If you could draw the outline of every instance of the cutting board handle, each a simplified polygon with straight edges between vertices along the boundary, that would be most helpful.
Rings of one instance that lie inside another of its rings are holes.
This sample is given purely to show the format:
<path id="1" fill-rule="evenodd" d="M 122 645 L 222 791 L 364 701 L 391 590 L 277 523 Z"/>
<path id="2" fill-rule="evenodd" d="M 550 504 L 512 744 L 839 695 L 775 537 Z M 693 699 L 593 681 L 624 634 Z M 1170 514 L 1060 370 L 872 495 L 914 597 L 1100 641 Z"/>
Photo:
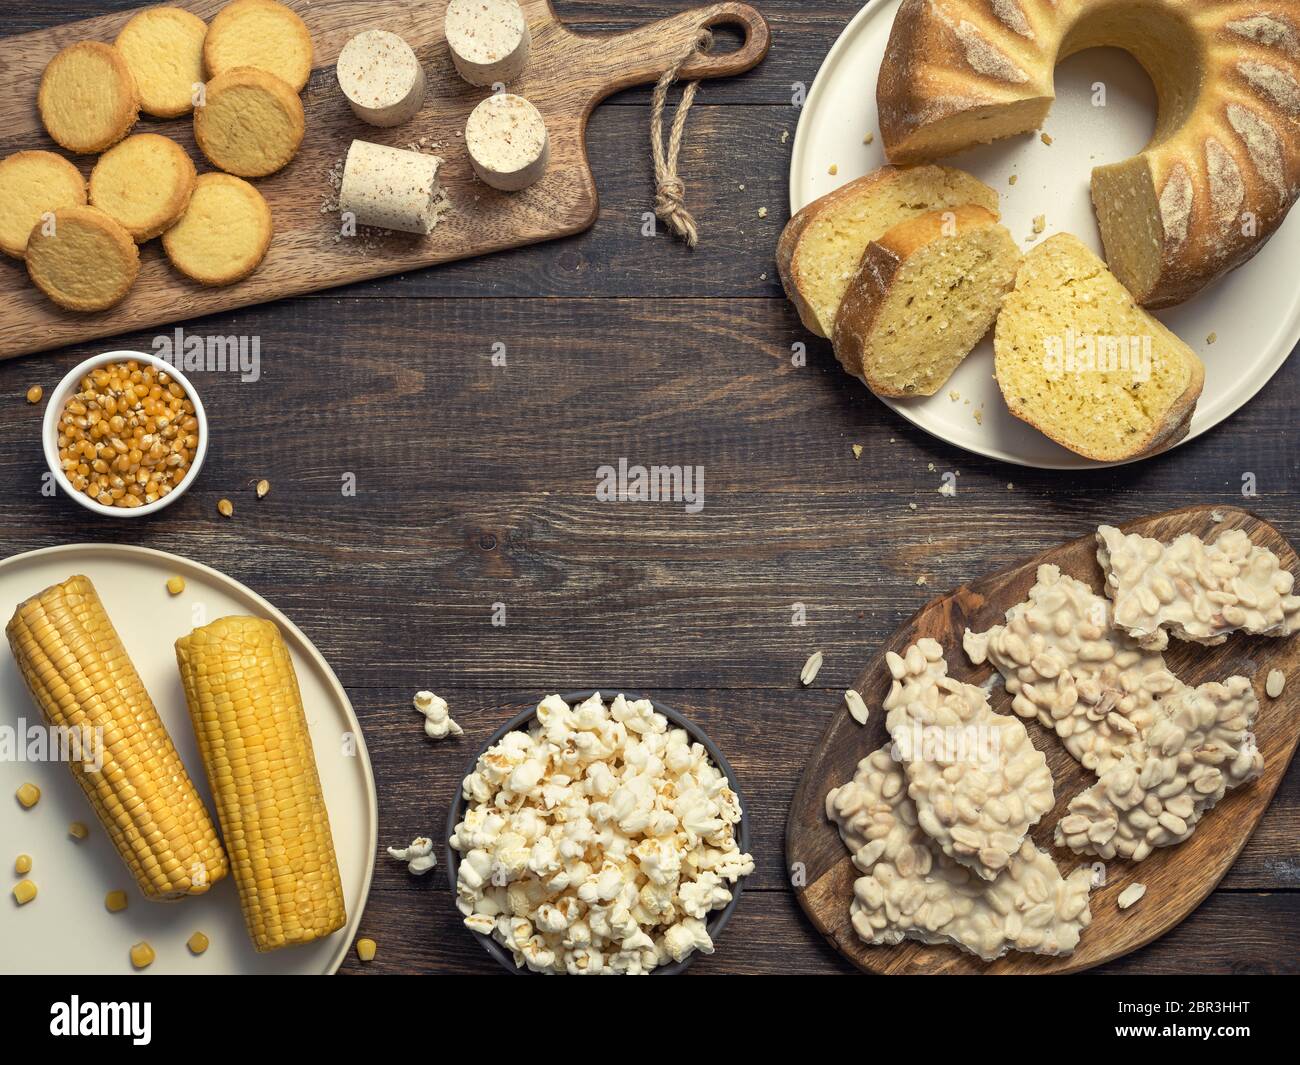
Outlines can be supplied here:
<path id="1" fill-rule="evenodd" d="M 733 76 L 754 68 L 765 58 L 771 46 L 771 31 L 764 17 L 750 4 L 726 1 L 688 10 L 624 33 L 598 36 L 573 34 L 588 42 L 593 57 L 590 72 L 597 89 L 593 103 L 628 87 L 656 81 L 679 57 L 702 27 L 735 26 L 743 32 L 744 38 L 739 48 L 730 51 L 701 53 L 683 65 L 679 78 L 684 81 Z"/>

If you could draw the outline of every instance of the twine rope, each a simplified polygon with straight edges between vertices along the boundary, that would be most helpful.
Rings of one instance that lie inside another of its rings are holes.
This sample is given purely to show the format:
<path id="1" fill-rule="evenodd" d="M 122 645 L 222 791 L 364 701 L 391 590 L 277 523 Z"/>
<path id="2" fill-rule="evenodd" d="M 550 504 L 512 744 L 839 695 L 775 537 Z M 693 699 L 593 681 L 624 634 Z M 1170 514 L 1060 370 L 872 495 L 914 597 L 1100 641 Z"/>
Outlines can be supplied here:
<path id="1" fill-rule="evenodd" d="M 698 51 L 708 51 L 714 38 L 708 28 L 701 28 L 695 37 L 658 81 L 653 92 L 651 136 L 656 188 L 655 214 L 692 249 L 697 245 L 699 233 L 696 223 L 685 203 L 685 185 L 678 173 L 678 161 L 686 120 L 699 87 L 699 81 L 691 81 L 685 85 L 681 99 L 674 113 L 666 149 L 664 144 L 663 119 L 669 89 L 677 79 L 681 69 Z"/>

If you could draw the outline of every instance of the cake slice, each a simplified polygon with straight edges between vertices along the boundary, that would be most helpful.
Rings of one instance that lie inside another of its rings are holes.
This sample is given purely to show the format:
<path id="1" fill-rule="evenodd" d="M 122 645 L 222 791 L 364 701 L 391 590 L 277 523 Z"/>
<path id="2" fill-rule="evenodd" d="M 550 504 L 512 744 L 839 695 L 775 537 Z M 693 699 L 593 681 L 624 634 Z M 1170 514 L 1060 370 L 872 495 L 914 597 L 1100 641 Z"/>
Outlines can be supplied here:
<path id="1" fill-rule="evenodd" d="M 971 175 L 955 168 L 933 165 L 911 167 L 886 166 L 857 179 L 805 206 L 786 224 L 777 249 L 778 267 L 787 296 L 794 304 L 805 327 L 820 337 L 832 337 L 837 310 L 869 243 L 900 222 L 934 210 L 976 204 L 997 215 L 998 193 Z"/>
<path id="2" fill-rule="evenodd" d="M 1204 380 L 1204 366 L 1186 344 L 1134 302 L 1133 297 L 1097 256 L 1070 234 L 1056 234 L 1024 257 L 1012 293 L 1005 300 L 995 329 L 995 367 L 997 380 L 1010 411 L 1068 449 L 1092 460 L 1116 462 L 1149 455 L 1170 447 L 1186 435 Z"/>
<path id="3" fill-rule="evenodd" d="M 897 397 L 934 395 L 989 328 L 1014 281 L 1022 256 L 1013 238 L 992 212 L 981 206 L 969 204 L 919 215 L 894 226 L 869 244 L 840 306 L 833 335 L 836 355 L 847 372 L 862 379 L 879 396 Z"/>

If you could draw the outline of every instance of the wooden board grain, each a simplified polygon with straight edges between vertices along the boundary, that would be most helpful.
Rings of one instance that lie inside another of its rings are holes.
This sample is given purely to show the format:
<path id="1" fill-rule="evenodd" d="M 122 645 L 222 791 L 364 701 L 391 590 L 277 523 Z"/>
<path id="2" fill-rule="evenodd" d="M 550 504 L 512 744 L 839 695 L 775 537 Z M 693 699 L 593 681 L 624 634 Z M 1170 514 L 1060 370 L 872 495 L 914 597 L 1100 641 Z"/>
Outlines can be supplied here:
<path id="1" fill-rule="evenodd" d="M 892 974 L 976 973 L 1035 974 L 1076 972 L 1120 957 L 1169 931 L 1195 909 L 1225 875 L 1262 816 L 1297 748 L 1294 684 L 1277 700 L 1264 695 L 1264 681 L 1273 668 L 1294 679 L 1300 662 L 1300 639 L 1271 640 L 1236 635 L 1214 649 L 1175 641 L 1165 655 L 1173 672 L 1191 686 L 1241 673 L 1251 678 L 1261 703 L 1254 734 L 1266 764 L 1261 778 L 1231 792 L 1202 820 L 1192 837 L 1179 846 L 1159 849 L 1141 863 L 1113 860 L 1105 864 L 1105 884 L 1091 893 L 1092 920 L 1073 955 L 1055 958 L 1014 952 L 990 964 L 951 946 L 931 946 L 909 941 L 890 947 L 864 944 L 850 925 L 849 908 L 856 871 L 835 827 L 824 815 L 827 791 L 851 779 L 858 761 L 888 742 L 881 705 L 891 685 L 884 653 L 902 651 L 921 637 L 931 637 L 943 644 L 952 677 L 979 685 L 993 674 L 991 666 L 972 667 L 961 648 L 965 628 L 981 631 L 1003 621 L 1006 610 L 1026 599 L 1038 566 L 1047 562 L 1099 589 L 1103 586 L 1092 535 L 1049 551 L 1017 567 L 972 583 L 928 604 L 881 646 L 855 684 L 872 712 L 865 728 L 856 724 L 845 710 L 837 714 L 812 756 L 796 790 L 787 824 L 786 853 L 788 865 L 805 873 L 795 895 L 817 928 L 835 948 L 864 970 Z M 1298 556 L 1277 529 L 1243 509 L 1195 505 L 1126 524 L 1122 528 L 1167 542 L 1187 531 L 1208 540 L 1227 528 L 1244 528 L 1254 543 L 1272 550 L 1291 573 L 1300 571 Z M 1057 804 L 1030 833 L 1038 845 L 1050 851 L 1064 872 L 1094 860 L 1053 846 L 1052 833 L 1071 799 L 1097 779 L 1070 756 L 1052 733 L 1035 722 L 1026 722 L 1035 746 L 1046 754 L 1054 776 Z M 1146 896 L 1128 912 L 1117 909 L 1117 894 L 1135 881 L 1147 885 Z M 1000 683 L 993 691 L 993 709 L 1009 713 L 1010 698 Z"/>
<path id="2" fill-rule="evenodd" d="M 744 40 L 736 50 L 698 55 L 682 69 L 682 78 L 713 78 L 742 73 L 761 61 L 771 44 L 767 24 L 751 6 L 729 1 L 685 11 L 647 26 L 603 37 L 574 33 L 559 22 L 548 0 L 522 0 L 534 40 L 529 68 L 510 88 L 534 102 L 546 120 L 551 141 L 551 162 L 545 179 L 522 193 L 506 194 L 488 188 L 474 178 L 461 137 L 467 115 L 488 91 L 465 84 L 454 72 L 441 31 L 445 0 L 289 0 L 312 31 L 316 68 L 304 94 L 307 133 L 298 156 L 284 170 L 256 183 L 271 205 L 276 231 L 268 257 L 250 279 L 226 288 L 203 288 L 172 271 L 156 240 L 142 248 L 142 271 L 133 289 L 119 306 L 97 314 L 75 314 L 54 306 L 29 284 L 22 263 L 6 263 L 0 273 L 0 293 L 7 307 L 0 324 L 0 358 L 56 347 L 565 236 L 587 229 L 595 221 L 599 201 L 586 153 L 586 124 L 594 105 L 614 91 L 658 78 L 704 26 L 739 26 Z M 353 138 L 406 148 L 423 138 L 446 160 L 441 175 L 453 207 L 446 220 L 428 237 L 368 230 L 353 238 L 339 237 L 338 216 L 325 208 L 335 198 L 328 174 L 339 169 Z M 357 33 L 378 27 L 398 33 L 412 45 L 430 80 L 426 106 L 414 120 L 396 129 L 377 129 L 355 118 L 338 88 L 333 66 L 344 43 Z M 0 54 L 0 157 L 24 148 L 56 148 L 43 129 L 34 103 L 41 72 L 57 50 L 82 39 L 111 41 L 133 12 L 122 12 L 1 40 Z M 190 119 L 159 121 L 144 116 L 133 132 L 162 132 L 184 145 L 202 170 L 211 169 L 194 146 Z M 222 5 L 221 0 L 190 0 L 182 5 L 209 19 Z M 649 151 L 648 135 L 625 145 L 639 156 Z M 88 174 L 95 157 L 74 160 Z"/>

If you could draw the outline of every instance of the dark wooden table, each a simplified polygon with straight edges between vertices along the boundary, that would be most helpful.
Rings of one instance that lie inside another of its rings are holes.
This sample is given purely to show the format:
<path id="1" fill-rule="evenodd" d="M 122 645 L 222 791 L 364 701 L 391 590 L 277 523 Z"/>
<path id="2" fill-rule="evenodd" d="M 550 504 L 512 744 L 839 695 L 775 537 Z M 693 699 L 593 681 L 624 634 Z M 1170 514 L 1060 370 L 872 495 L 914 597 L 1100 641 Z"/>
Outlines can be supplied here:
<path id="1" fill-rule="evenodd" d="M 1225 424 L 1172 454 L 1121 469 L 1081 474 L 1030 471 L 972 457 L 911 428 L 839 371 L 827 344 L 812 342 L 781 295 L 771 256 L 787 213 L 786 172 L 798 111 L 791 103 L 794 82 L 810 83 L 826 51 L 858 3 L 758 0 L 774 26 L 773 54 L 754 74 L 702 87 L 681 162 L 704 238 L 693 254 L 667 235 L 641 236 L 651 197 L 647 91 L 626 92 L 595 112 L 589 148 L 603 203 L 593 231 L 567 241 L 185 324 L 190 333 L 260 337 L 263 376 L 255 384 L 213 372 L 198 378 L 214 429 L 208 463 L 194 491 L 154 521 L 110 524 L 41 491 L 40 409 L 23 401 L 29 384 L 50 386 L 99 344 L 0 364 L 0 554 L 78 541 L 115 541 L 167 549 L 219 568 L 271 599 L 298 623 L 333 665 L 360 714 L 378 778 L 381 847 L 441 829 L 466 758 L 517 707 L 552 691 L 592 687 L 653 693 L 698 721 L 728 753 L 750 802 L 758 868 L 715 955 L 696 961 L 697 973 L 851 972 L 802 917 L 787 887 L 782 841 L 786 809 L 803 762 L 873 646 L 934 594 L 1112 522 L 1195 502 L 1240 502 L 1244 474 L 1253 473 L 1258 495 L 1245 504 L 1300 539 L 1300 437 L 1295 430 L 1300 361 L 1293 359 L 1255 400 Z M 1126 973 L 1295 971 L 1300 953 L 1300 769 L 1293 766 L 1257 832 L 1217 891 L 1177 930 L 1105 970 Z M 380 852 L 361 931 L 379 941 L 378 958 L 366 968 L 350 956 L 344 971 L 491 973 L 496 966 L 459 924 L 442 869 L 418 882 Z M 692 515 L 679 504 L 599 503 L 595 471 L 624 457 L 631 463 L 705 466 L 706 506 Z M 628 27 L 688 6 L 684 1 L 558 0 L 560 14 L 591 32 Z M 134 4 L 129 0 L 65 0 L 56 7 L 2 0 L 0 26 L 15 33 Z M 432 746 L 409 702 L 418 687 L 444 694 L 467 736 Z M 800 665 L 817 648 L 827 659 L 812 691 L 798 687 Z M 955 498 L 936 492 L 947 471 L 961 473 Z M 0 266 L 0 288 L 22 283 L 20 266 Z M 807 366 L 791 365 L 791 344 L 809 341 Z M 274 489 L 259 503 L 246 485 L 265 476 Z M 119 346 L 150 349 L 152 335 L 125 336 Z M 234 520 L 217 516 L 219 497 L 236 501 Z M 1221 337 L 1212 357 L 1231 359 L 1231 337 Z M 491 624 L 495 603 L 506 604 L 506 626 Z M 344 475 L 356 475 L 356 497 L 341 494 Z M 806 607 L 807 626 L 791 625 L 796 603 Z M 506 367 L 492 363 L 496 344 L 505 344 Z"/>

